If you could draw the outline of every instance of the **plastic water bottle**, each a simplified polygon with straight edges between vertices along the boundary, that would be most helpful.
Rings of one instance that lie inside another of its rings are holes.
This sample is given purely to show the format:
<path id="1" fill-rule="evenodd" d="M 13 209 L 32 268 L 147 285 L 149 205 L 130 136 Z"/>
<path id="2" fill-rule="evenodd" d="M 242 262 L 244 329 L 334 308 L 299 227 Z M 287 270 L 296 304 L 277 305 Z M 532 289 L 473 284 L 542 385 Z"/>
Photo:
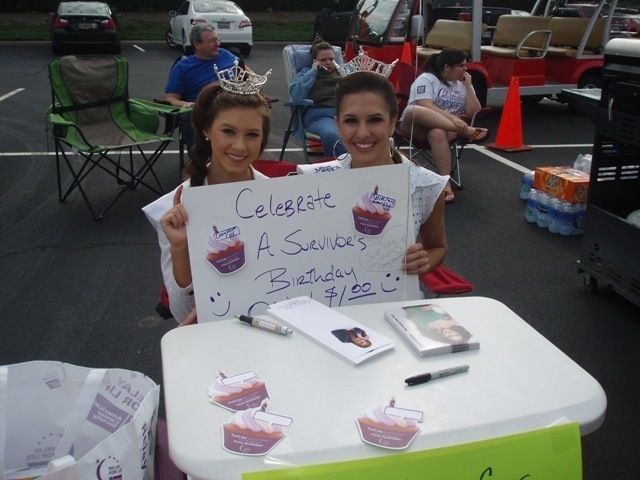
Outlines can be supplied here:
<path id="1" fill-rule="evenodd" d="M 548 212 L 551 199 L 545 192 L 538 192 L 537 213 L 536 222 L 539 228 L 548 228 L 549 218 Z"/>
<path id="2" fill-rule="evenodd" d="M 572 235 L 581 235 L 584 231 L 584 223 L 586 212 L 586 205 L 584 203 L 571 205 L 572 211 L 572 220 L 573 228 Z"/>
<path id="3" fill-rule="evenodd" d="M 552 198 L 548 210 L 548 230 L 552 233 L 556 234 L 560 233 L 561 222 L 561 218 L 562 200 L 556 198 Z"/>
<path id="4" fill-rule="evenodd" d="M 526 205 L 525 212 L 525 218 L 527 222 L 532 223 L 536 223 L 537 219 L 538 203 L 538 191 L 532 188 L 529 192 Z"/>
<path id="5" fill-rule="evenodd" d="M 586 173 L 590 173 L 591 166 L 592 156 L 591 154 L 579 154 L 576 159 L 573 165 L 573 168 L 577 169 Z"/>
<path id="6" fill-rule="evenodd" d="M 560 212 L 557 214 L 559 226 L 559 231 L 560 235 L 567 236 L 573 234 L 574 227 L 573 222 L 574 214 L 572 205 L 568 202 L 562 200 L 560 208 Z"/>
<path id="7" fill-rule="evenodd" d="M 524 174 L 521 181 L 520 199 L 524 200 L 528 200 L 529 192 L 533 185 L 534 175 L 535 171 L 531 171 Z"/>

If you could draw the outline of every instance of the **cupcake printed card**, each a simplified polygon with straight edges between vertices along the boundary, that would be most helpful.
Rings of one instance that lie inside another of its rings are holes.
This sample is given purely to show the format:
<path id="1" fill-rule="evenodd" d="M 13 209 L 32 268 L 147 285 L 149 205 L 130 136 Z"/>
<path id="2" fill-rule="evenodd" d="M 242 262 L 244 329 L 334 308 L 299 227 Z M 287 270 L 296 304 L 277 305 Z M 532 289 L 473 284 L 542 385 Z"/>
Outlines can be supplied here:
<path id="1" fill-rule="evenodd" d="M 404 273 L 403 261 L 406 248 L 415 241 L 415 230 L 410 209 L 409 165 L 400 164 L 371 168 L 347 169 L 310 175 L 304 175 L 184 188 L 183 203 L 188 215 L 187 234 L 193 286 L 199 322 L 230 319 L 235 315 L 262 315 L 271 304 L 296 297 L 307 296 L 329 307 L 421 298 L 417 276 Z"/>
<path id="2" fill-rule="evenodd" d="M 372 192 L 365 192 L 352 209 L 353 218 L 355 230 L 364 235 L 371 236 L 376 236 L 381 235 L 385 227 L 391 218 L 390 210 L 392 210 L 396 203 L 395 199 L 379 193 L 379 187 L 377 184 Z"/>
<path id="3" fill-rule="evenodd" d="M 286 437 L 285 428 L 292 424 L 292 418 L 267 412 L 267 404 L 264 400 L 260 406 L 236 412 L 230 419 L 221 426 L 222 443 L 224 450 L 234 454 L 258 456 L 265 455 Z"/>
<path id="4" fill-rule="evenodd" d="M 219 375 L 215 382 L 208 388 L 208 394 L 211 402 L 230 410 L 235 411 L 245 410 L 249 408 L 259 407 L 263 401 L 269 397 L 265 383 L 259 379 L 256 373 L 252 371 L 250 371 L 230 376 L 226 376 L 223 372 L 219 372 Z"/>
<path id="5" fill-rule="evenodd" d="M 392 399 L 388 405 L 375 407 L 365 412 L 357 418 L 356 423 L 360 435 L 363 442 L 383 448 L 399 450 L 407 448 L 414 439 L 421 431 L 418 424 L 423 419 L 423 412 L 409 409 L 396 407 L 395 400 Z"/>
<path id="6" fill-rule="evenodd" d="M 240 238 L 239 226 L 233 226 L 221 231 L 220 232 L 214 224 L 213 229 L 207 240 L 206 257 L 207 263 L 213 267 L 219 274 L 224 275 L 231 274 L 243 267 L 245 263 L 245 256 L 244 243 Z"/>

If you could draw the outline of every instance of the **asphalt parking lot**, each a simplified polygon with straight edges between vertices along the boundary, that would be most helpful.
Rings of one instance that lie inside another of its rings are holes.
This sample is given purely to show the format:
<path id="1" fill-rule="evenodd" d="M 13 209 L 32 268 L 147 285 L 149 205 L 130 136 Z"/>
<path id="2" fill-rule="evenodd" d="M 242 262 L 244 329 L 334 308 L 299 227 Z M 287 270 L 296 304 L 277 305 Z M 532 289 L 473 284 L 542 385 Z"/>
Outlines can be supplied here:
<path id="1" fill-rule="evenodd" d="M 66 203 L 58 203 L 53 146 L 45 131 L 45 111 L 51 99 L 46 66 L 53 58 L 48 44 L 0 44 L 3 65 L 0 80 L 0 287 L 0 365 L 39 359 L 53 359 L 91 367 L 118 367 L 141 371 L 161 383 L 160 337 L 176 324 L 160 318 L 154 310 L 161 284 L 156 236 L 139 209 L 155 197 L 145 190 L 128 191 L 100 223 L 93 220 L 79 196 L 73 194 Z M 557 237 L 524 222 L 524 207 L 518 196 L 522 171 L 545 165 L 570 165 L 579 153 L 590 153 L 594 130 L 588 118 L 572 116 L 564 105 L 546 101 L 538 105 L 522 107 L 524 141 L 534 147 L 530 152 L 492 155 L 481 146 L 466 150 L 462 162 L 464 188 L 445 212 L 450 251 L 445 264 L 468 278 L 476 286 L 472 294 L 494 298 L 507 305 L 597 379 L 607 393 L 609 408 L 602 428 L 583 439 L 584 479 L 635 479 L 640 471 L 639 440 L 640 423 L 631 386 L 638 374 L 640 326 L 638 308 L 611 291 L 587 292 L 574 264 L 580 253 L 580 237 Z M 150 99 L 162 95 L 168 70 L 179 53 L 159 43 L 123 44 L 123 55 L 130 61 L 130 96 Z M 280 45 L 256 45 L 247 62 L 258 74 L 273 69 L 265 93 L 280 99 L 272 108 L 272 134 L 264 158 L 277 159 L 289 114 Z M 177 154 L 171 152 L 159 162 L 158 175 L 168 189 L 179 182 Z M 91 194 L 100 198 L 114 189 L 110 181 L 96 176 Z M 499 105 L 482 123 L 495 135 L 500 116 Z M 284 159 L 299 163 L 303 158 L 293 142 Z"/>

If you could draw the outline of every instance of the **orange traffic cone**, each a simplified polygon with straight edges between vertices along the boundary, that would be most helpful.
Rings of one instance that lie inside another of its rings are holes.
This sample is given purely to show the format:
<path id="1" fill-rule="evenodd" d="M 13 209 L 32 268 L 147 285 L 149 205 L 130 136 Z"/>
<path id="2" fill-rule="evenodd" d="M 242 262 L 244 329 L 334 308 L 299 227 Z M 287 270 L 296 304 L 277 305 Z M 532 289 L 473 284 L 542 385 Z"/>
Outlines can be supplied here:
<path id="1" fill-rule="evenodd" d="M 489 148 L 510 152 L 515 152 L 531 150 L 532 148 L 528 145 L 523 144 L 522 128 L 521 109 L 519 87 L 519 77 L 512 77 L 510 83 L 500 121 L 495 142 L 485 145 Z"/>
<path id="2" fill-rule="evenodd" d="M 413 65 L 413 62 L 411 50 L 411 46 L 410 42 L 404 42 L 401 54 L 400 63 L 403 63 L 409 65 Z"/>

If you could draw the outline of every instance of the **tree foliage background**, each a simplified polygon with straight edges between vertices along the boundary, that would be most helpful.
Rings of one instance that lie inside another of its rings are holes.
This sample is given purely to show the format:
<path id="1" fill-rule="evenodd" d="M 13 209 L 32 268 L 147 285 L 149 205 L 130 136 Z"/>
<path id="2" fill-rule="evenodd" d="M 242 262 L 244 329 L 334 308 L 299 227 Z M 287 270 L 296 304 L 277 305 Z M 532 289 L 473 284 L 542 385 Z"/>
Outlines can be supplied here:
<path id="1" fill-rule="evenodd" d="M 235 0 L 237 4 L 246 12 L 266 11 L 270 10 L 277 11 L 319 11 L 323 8 L 331 5 L 334 0 L 314 0 L 311 4 L 302 0 Z M 114 9 L 121 11 L 168 11 L 177 8 L 181 4 L 181 0 L 104 0 Z M 54 11 L 57 7 L 59 0 L 2 0 L 0 4 L 0 12 L 10 13 L 15 12 L 43 12 Z"/>

